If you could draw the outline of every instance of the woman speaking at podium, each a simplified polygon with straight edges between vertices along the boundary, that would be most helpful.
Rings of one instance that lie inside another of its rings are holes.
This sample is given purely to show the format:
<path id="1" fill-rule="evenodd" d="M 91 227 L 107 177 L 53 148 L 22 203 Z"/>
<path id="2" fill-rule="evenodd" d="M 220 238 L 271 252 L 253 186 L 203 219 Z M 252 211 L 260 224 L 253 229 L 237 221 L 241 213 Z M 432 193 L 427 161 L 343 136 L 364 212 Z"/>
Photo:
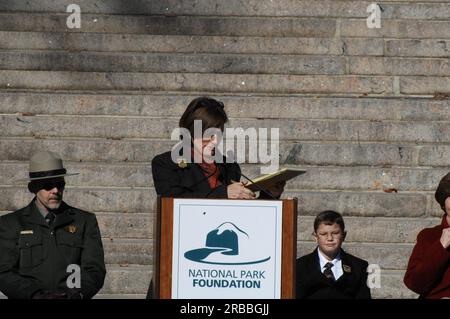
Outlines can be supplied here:
<path id="1" fill-rule="evenodd" d="M 170 151 L 155 156 L 152 161 L 152 171 L 155 189 L 158 195 L 163 197 L 206 198 L 253 199 L 257 197 L 254 192 L 245 187 L 245 183 L 240 182 L 241 172 L 239 165 L 233 162 L 229 163 L 222 154 L 216 154 L 216 148 L 220 141 L 225 125 L 228 121 L 228 117 L 224 109 L 224 103 L 208 97 L 198 97 L 191 101 L 179 121 L 179 127 L 189 133 L 189 139 L 188 143 L 190 151 L 179 154 L 174 154 Z M 261 191 L 259 198 L 279 198 L 284 188 L 284 184 L 267 189 L 272 196 Z M 147 294 L 147 298 L 152 298 L 152 281 Z M 202 136 L 195 136 L 196 131 L 200 131 Z M 201 130 L 195 129 L 201 123 Z M 219 157 L 220 161 L 214 161 Z"/>
<path id="2" fill-rule="evenodd" d="M 228 121 L 228 117 L 224 109 L 224 104 L 212 98 L 206 97 L 198 97 L 191 101 L 179 121 L 180 128 L 187 130 L 191 139 L 190 154 L 177 154 L 177 160 L 170 151 L 155 156 L 152 161 L 152 171 L 154 183 L 157 194 L 164 197 L 205 198 L 219 198 L 252 199 L 256 198 L 255 193 L 245 187 L 245 182 L 240 182 L 241 172 L 239 165 L 233 162 L 229 163 L 223 155 L 216 153 L 216 148 L 220 141 L 225 125 Z M 279 198 L 284 187 L 279 185 L 268 190 L 273 196 L 261 192 L 260 198 Z M 201 124 L 201 136 L 197 136 L 200 130 L 193 129 Z M 214 160 L 219 157 L 220 161 Z"/>

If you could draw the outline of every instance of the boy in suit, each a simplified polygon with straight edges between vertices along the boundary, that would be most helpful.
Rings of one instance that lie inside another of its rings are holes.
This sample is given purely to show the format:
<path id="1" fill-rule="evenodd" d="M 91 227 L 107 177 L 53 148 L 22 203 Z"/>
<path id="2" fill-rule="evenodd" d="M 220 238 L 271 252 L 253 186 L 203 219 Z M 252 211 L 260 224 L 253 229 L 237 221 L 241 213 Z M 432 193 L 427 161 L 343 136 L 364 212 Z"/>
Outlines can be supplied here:
<path id="1" fill-rule="evenodd" d="M 314 222 L 314 231 L 313 235 L 318 246 L 313 252 L 298 259 L 296 263 L 296 290 L 297 298 L 302 299 L 371 299 L 370 290 L 367 285 L 367 272 L 368 262 L 346 253 L 341 247 L 346 235 L 344 220 L 339 213 L 332 211 L 325 211 L 318 214 Z"/>

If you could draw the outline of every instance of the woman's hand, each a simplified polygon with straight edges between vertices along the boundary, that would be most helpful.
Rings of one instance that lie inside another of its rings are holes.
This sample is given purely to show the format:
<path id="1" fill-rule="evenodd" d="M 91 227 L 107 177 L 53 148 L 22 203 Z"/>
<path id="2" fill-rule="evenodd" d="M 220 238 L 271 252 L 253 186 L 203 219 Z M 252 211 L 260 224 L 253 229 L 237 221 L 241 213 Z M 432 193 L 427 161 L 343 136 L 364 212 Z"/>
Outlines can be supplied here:
<path id="1" fill-rule="evenodd" d="M 246 188 L 244 183 L 240 182 L 233 182 L 232 184 L 228 185 L 227 190 L 227 192 L 228 198 L 241 199 L 254 199 L 256 195 L 250 189 Z"/>

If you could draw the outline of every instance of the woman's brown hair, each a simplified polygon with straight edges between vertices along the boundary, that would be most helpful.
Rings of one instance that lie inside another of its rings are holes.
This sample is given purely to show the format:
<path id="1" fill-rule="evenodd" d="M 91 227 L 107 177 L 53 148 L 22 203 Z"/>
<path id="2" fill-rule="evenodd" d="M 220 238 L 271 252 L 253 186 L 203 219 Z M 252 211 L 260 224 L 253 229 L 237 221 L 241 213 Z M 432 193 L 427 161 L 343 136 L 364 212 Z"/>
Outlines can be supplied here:
<path id="1" fill-rule="evenodd" d="M 212 98 L 206 97 L 198 97 L 190 102 L 188 106 L 185 111 L 181 117 L 179 122 L 179 126 L 185 128 L 189 130 L 192 138 L 194 138 L 194 120 L 202 120 L 202 135 L 208 128 L 220 128 L 223 132 L 224 128 L 224 124 L 228 122 L 228 118 L 224 110 L 224 105 L 223 103 Z"/>

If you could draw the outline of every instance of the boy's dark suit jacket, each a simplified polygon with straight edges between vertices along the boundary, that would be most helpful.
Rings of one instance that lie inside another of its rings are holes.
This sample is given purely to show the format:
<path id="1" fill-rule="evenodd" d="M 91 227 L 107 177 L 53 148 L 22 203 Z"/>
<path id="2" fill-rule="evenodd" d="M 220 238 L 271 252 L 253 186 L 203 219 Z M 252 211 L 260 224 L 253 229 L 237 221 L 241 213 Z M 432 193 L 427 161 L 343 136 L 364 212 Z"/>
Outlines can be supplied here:
<path id="1" fill-rule="evenodd" d="M 366 286 L 368 262 L 346 253 L 341 249 L 342 266 L 344 270 L 342 276 L 334 282 L 330 282 L 320 270 L 320 265 L 317 248 L 311 253 L 296 260 L 296 296 L 300 299 L 371 299 L 370 289 Z"/>

